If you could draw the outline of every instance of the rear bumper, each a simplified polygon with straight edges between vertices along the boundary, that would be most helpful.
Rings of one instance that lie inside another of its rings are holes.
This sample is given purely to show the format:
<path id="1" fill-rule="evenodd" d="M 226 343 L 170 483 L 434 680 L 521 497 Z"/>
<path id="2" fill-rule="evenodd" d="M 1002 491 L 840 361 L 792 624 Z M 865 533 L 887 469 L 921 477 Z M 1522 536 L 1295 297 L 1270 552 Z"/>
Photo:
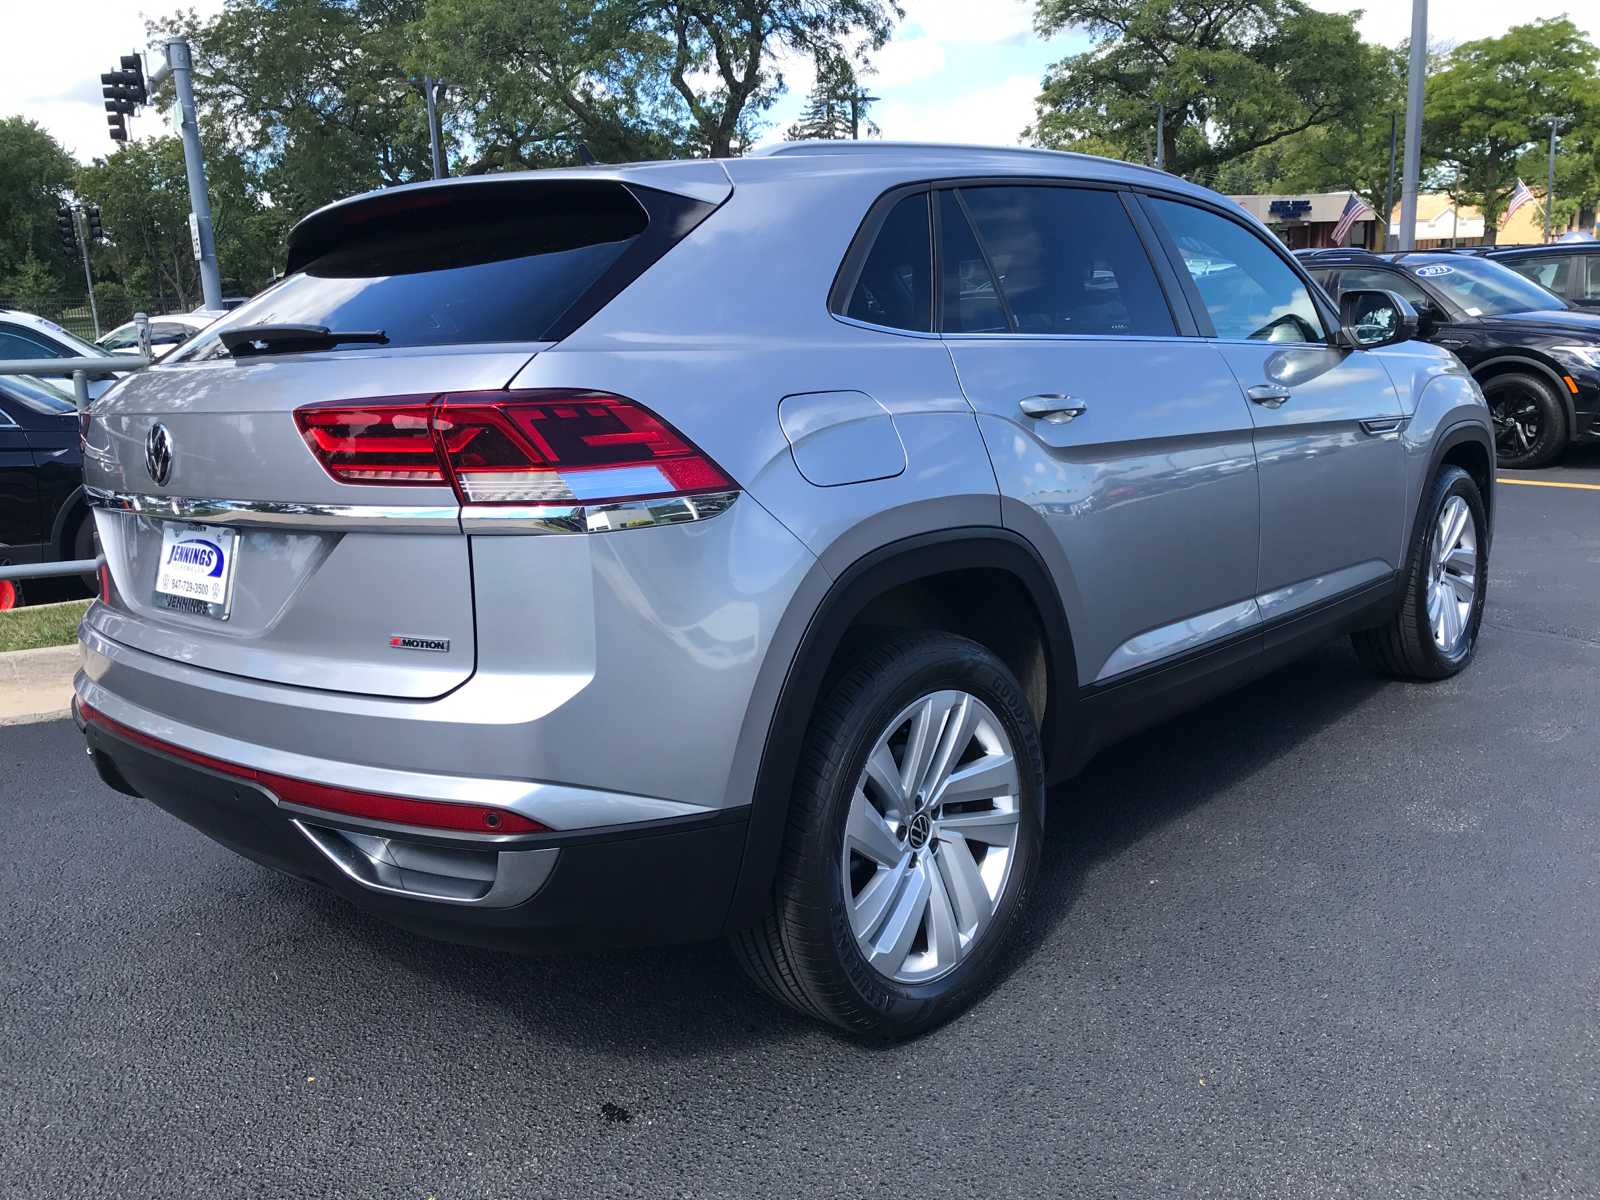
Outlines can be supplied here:
<path id="1" fill-rule="evenodd" d="M 457 835 L 384 824 L 288 805 L 262 784 L 184 760 L 121 736 L 113 726 L 80 720 L 91 753 L 142 796 L 228 848 L 265 866 L 328 888 L 382 920 L 421 934 L 455 942 L 522 951 L 581 950 L 694 941 L 721 934 L 744 850 L 748 808 L 592 831 L 574 830 L 513 836 Z"/>

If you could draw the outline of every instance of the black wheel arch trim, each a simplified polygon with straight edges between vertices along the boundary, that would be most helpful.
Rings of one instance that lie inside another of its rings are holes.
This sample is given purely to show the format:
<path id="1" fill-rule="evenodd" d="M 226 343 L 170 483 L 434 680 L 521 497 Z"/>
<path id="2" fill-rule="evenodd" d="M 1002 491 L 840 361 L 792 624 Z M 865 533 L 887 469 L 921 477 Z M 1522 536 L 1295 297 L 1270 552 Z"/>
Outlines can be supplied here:
<path id="1" fill-rule="evenodd" d="M 73 548 L 64 541 L 70 532 L 74 532 L 77 522 L 74 518 L 74 513 L 80 512 L 84 515 L 89 515 L 90 511 L 87 503 L 85 488 L 80 484 L 59 507 L 53 519 L 50 542 L 62 561 L 71 561 Z"/>
<path id="2" fill-rule="evenodd" d="M 1425 516 L 1423 508 L 1432 486 L 1444 464 L 1443 459 L 1454 448 L 1467 442 L 1477 442 L 1486 452 L 1490 465 L 1488 490 L 1480 492 L 1485 512 L 1488 538 L 1482 553 L 1486 561 L 1493 539 L 1495 504 L 1495 473 L 1497 466 L 1493 435 L 1479 423 L 1468 420 L 1453 422 L 1436 436 L 1430 452 L 1428 466 L 1417 499 L 1411 534 L 1405 545 L 1406 563 Z"/>
<path id="3" fill-rule="evenodd" d="M 754 786 L 743 860 L 726 924 L 728 933 L 750 926 L 764 913 L 782 848 L 791 791 L 803 741 L 829 665 L 848 628 L 869 602 L 896 586 L 959 570 L 990 569 L 1008 572 L 1022 585 L 1036 608 L 1044 638 L 1049 701 L 1041 727 L 1047 767 L 1074 751 L 1076 696 L 1076 659 L 1064 609 L 1043 558 L 1028 540 L 1004 528 L 968 526 L 920 534 L 886 544 L 860 558 L 838 576 L 812 614 L 789 665 L 767 731 Z"/>

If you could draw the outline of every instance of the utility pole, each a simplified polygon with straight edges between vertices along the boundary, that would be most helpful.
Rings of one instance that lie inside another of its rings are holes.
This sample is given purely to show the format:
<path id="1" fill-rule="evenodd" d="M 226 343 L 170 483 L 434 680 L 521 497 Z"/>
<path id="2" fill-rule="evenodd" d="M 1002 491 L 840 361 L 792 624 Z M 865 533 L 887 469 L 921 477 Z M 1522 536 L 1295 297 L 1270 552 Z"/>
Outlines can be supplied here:
<path id="1" fill-rule="evenodd" d="M 850 97 L 851 113 L 851 140 L 859 140 L 859 123 L 861 106 L 880 100 L 881 98 L 853 92 Z"/>
<path id="2" fill-rule="evenodd" d="M 1166 102 L 1154 102 L 1151 106 L 1157 109 L 1157 130 L 1155 160 L 1154 165 L 1157 170 L 1165 170 L 1164 141 L 1164 117 Z"/>
<path id="3" fill-rule="evenodd" d="M 177 117 L 183 142 L 191 204 L 190 222 L 195 254 L 199 267 L 204 308 L 221 311 L 222 298 L 210 209 L 206 185 L 192 85 L 192 57 L 187 39 L 176 37 L 166 41 L 166 63 L 151 75 L 152 82 L 158 86 L 169 74 L 174 80 L 177 96 Z"/>
<path id="4" fill-rule="evenodd" d="M 434 91 L 436 81 L 431 77 L 424 76 L 423 80 L 429 129 L 432 160 L 432 178 L 438 181 L 442 176 L 440 142 L 436 118 L 436 109 Z"/>
<path id="5" fill-rule="evenodd" d="M 1412 0 L 1412 19 L 1406 116 L 1406 151 L 1404 156 L 1399 247 L 1400 251 L 1413 251 L 1415 247 L 1415 233 L 1418 202 L 1427 46 L 1427 0 Z"/>
<path id="6" fill-rule="evenodd" d="M 1398 120 L 1398 112 L 1391 110 L 1388 114 L 1391 119 L 1391 149 L 1385 207 L 1383 218 L 1384 239 L 1382 244 L 1385 251 L 1392 249 L 1389 227 L 1393 217 L 1393 201 L 1395 178 Z"/>
<path id="7" fill-rule="evenodd" d="M 92 242 L 99 237 L 98 224 L 98 209 L 93 210 L 95 217 L 92 226 L 86 213 L 77 205 L 73 209 L 75 220 L 81 221 L 82 234 L 80 240 L 86 284 L 95 336 L 96 341 L 101 336 L 89 259 L 89 248 Z"/>
<path id="8" fill-rule="evenodd" d="M 1552 204 L 1553 200 L 1556 133 L 1560 118 L 1547 118 L 1550 127 L 1549 163 L 1547 188 L 1545 200 L 1545 220 L 1544 243 L 1548 244 L 1551 239 Z"/>

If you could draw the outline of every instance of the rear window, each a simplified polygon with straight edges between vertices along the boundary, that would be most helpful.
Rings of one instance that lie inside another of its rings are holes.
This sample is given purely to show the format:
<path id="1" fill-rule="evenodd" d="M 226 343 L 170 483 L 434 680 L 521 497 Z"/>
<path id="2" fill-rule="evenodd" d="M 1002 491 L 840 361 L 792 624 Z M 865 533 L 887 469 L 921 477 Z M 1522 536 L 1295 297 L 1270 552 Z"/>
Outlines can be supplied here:
<path id="1" fill-rule="evenodd" d="M 191 360 L 227 355 L 215 334 L 227 329 L 260 324 L 321 325 L 335 332 L 383 331 L 392 347 L 556 340 L 612 297 L 714 207 L 663 192 L 592 180 L 519 180 L 478 183 L 389 194 L 312 215 L 290 235 L 289 276 L 209 328 L 190 350 L 173 357 Z M 602 282 L 611 284 L 599 298 L 591 295 Z"/>

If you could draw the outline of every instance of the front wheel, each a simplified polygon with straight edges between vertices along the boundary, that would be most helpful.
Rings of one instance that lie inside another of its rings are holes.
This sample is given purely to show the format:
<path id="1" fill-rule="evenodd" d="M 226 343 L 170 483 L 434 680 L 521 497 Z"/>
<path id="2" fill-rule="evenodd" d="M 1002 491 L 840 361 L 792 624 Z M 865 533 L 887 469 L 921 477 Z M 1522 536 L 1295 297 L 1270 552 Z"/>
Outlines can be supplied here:
<path id="1" fill-rule="evenodd" d="M 1454 466 L 1442 470 L 1429 492 L 1407 567 L 1400 610 L 1381 627 L 1352 633 L 1352 643 L 1361 661 L 1376 673 L 1393 678 L 1434 681 L 1460 673 L 1475 650 L 1484 604 L 1489 529 L 1481 495 L 1468 473 Z"/>
<path id="2" fill-rule="evenodd" d="M 991 981 L 1016 924 L 1038 863 L 1043 823 L 1044 771 L 1037 726 L 1024 694 L 1007 667 L 982 645 L 949 634 L 921 632 L 887 636 L 866 645 L 824 696 L 807 734 L 791 804 L 783 856 L 770 907 L 761 924 L 732 938 L 734 950 L 749 974 L 769 993 L 793 1007 L 855 1032 L 892 1038 L 922 1031 L 956 1015 Z"/>
<path id="3" fill-rule="evenodd" d="M 1481 385 L 1494 422 L 1497 465 L 1509 469 L 1528 469 L 1542 465 L 1557 456 L 1566 445 L 1568 438 L 1566 411 L 1561 399 L 1546 381 L 1529 373 L 1516 372 L 1493 377 Z"/>

